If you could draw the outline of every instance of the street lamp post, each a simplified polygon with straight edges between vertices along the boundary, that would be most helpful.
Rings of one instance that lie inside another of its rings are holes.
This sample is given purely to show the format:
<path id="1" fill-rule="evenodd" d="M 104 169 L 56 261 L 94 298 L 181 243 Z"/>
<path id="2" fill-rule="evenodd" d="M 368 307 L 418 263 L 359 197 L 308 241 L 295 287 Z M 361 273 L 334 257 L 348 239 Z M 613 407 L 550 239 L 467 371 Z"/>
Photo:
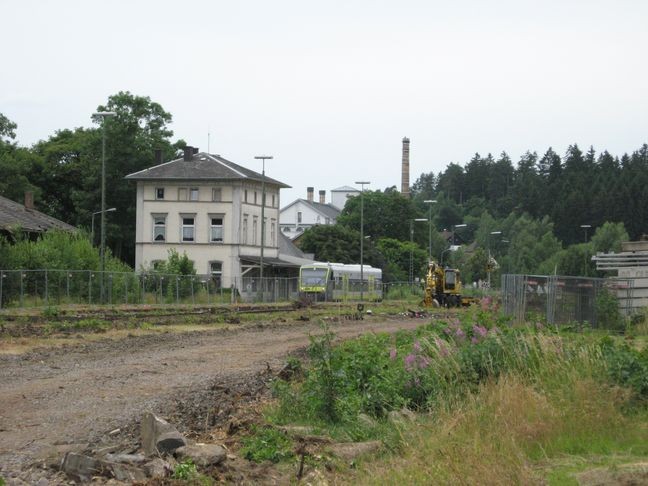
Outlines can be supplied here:
<path id="1" fill-rule="evenodd" d="M 585 243 L 587 243 L 588 239 L 588 229 L 592 227 L 591 225 L 587 224 L 583 224 L 579 226 L 584 229 L 585 235 Z"/>
<path id="2" fill-rule="evenodd" d="M 102 112 L 97 112 L 92 115 L 95 117 L 100 117 L 102 120 L 102 159 L 101 182 L 101 233 L 100 256 L 100 268 L 101 272 L 100 281 L 100 302 L 104 303 L 104 282 L 105 260 L 105 224 L 106 202 L 105 186 L 106 184 L 105 166 L 106 144 L 106 118 L 116 116 L 116 112 L 106 111 Z"/>
<path id="3" fill-rule="evenodd" d="M 364 254 L 363 248 L 364 246 L 364 235 L 363 231 L 364 219 L 364 204 L 363 202 L 364 186 L 371 183 L 368 181 L 356 181 L 355 184 L 361 185 L 361 211 L 360 234 L 360 275 L 361 279 L 360 296 L 360 301 L 362 302 L 364 298 L 364 277 L 363 272 L 364 260 L 363 262 Z"/>
<path id="4" fill-rule="evenodd" d="M 263 288 L 264 282 L 263 278 L 264 266 L 264 254 L 265 232 L 265 220 L 264 216 L 265 208 L 265 160 L 272 160 L 273 156 L 262 155 L 260 156 L 255 156 L 254 158 L 262 161 L 262 185 L 261 218 L 261 236 L 260 259 L 260 284 L 262 301 L 264 298 Z"/>
<path id="5" fill-rule="evenodd" d="M 424 203 L 429 204 L 429 213 L 428 217 L 429 227 L 429 240 L 428 245 L 429 247 L 428 258 L 430 262 L 432 259 L 432 204 L 436 203 L 438 201 L 434 200 L 424 200 Z"/>
<path id="6" fill-rule="evenodd" d="M 94 219 L 95 215 L 102 213 L 102 211 L 99 211 L 92 213 L 91 224 L 91 242 L 94 247 Z M 112 212 L 117 211 L 115 207 L 107 209 L 103 212 Z"/>

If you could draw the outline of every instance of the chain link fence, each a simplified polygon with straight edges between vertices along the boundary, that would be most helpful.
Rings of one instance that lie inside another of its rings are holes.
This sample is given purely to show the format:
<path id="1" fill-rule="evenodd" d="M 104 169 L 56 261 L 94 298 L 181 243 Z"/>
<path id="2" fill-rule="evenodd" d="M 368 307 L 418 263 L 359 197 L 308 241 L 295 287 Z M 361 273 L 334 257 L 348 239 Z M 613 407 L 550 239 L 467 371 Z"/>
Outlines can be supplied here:
<path id="1" fill-rule="evenodd" d="M 180 275 L 155 273 L 105 272 L 82 270 L 49 270 L 0 270 L 0 308 L 37 307 L 58 305 L 179 304 L 226 304 L 240 302 L 288 302 L 300 299 L 299 278 L 267 277 L 262 280 L 257 277 L 242 277 L 235 279 L 230 287 L 222 287 L 219 280 L 207 275 Z M 390 283 L 372 282 L 361 282 L 348 281 L 330 282 L 331 292 L 314 300 L 352 302 L 362 300 L 367 301 L 394 300 L 420 301 L 424 297 L 422 283 L 394 282 Z"/>
<path id="2" fill-rule="evenodd" d="M 508 275 L 502 275 L 502 289 L 501 294 L 503 311 L 514 318 L 517 323 L 532 320 L 536 317 L 542 317 L 550 324 L 559 324 L 576 323 L 587 324 L 594 328 L 615 328 L 620 326 L 618 316 L 630 312 L 627 307 L 632 291 L 632 280 L 557 276 L 527 275 Z"/>

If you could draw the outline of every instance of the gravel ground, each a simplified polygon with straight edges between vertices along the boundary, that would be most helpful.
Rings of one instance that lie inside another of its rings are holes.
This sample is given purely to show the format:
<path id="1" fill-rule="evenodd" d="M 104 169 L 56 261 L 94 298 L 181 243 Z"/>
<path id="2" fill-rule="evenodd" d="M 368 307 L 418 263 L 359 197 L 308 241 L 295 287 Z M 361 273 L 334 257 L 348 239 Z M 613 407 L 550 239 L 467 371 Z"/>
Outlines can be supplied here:
<path id="1" fill-rule="evenodd" d="M 144 411 L 150 410 L 178 416 L 178 411 L 200 408 L 201 399 L 213 399 L 224 390 L 236 389 L 239 397 L 253 392 L 244 390 L 247 382 L 252 388 L 256 378 L 266 369 L 280 369 L 287 355 L 307 345 L 309 333 L 321 332 L 316 323 L 264 323 L 233 330 L 219 330 L 184 333 L 160 333 L 36 351 L 24 355 L 0 357 L 0 475 L 11 483 L 34 483 L 42 477 L 52 476 L 43 469 L 53 457 L 61 457 L 66 450 L 105 443 L 107 438 L 134 442 L 136 435 L 136 424 Z M 332 330 L 341 338 L 348 338 L 371 331 L 393 332 L 399 329 L 413 329 L 426 320 L 405 318 L 387 318 L 375 316 L 361 321 L 343 321 L 330 323 Z M 189 423 L 177 425 L 188 428 L 197 426 Z M 108 435 L 114 429 L 122 429 L 118 434 Z"/>

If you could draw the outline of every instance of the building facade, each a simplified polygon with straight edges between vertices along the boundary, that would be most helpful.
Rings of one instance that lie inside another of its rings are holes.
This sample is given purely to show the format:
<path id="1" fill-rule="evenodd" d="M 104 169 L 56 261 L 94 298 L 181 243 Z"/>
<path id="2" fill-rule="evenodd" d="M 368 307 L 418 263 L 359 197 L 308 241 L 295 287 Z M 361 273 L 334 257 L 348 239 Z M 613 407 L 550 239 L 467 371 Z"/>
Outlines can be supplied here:
<path id="1" fill-rule="evenodd" d="M 326 204 L 326 191 L 322 190 L 319 191 L 319 202 L 314 202 L 314 187 L 307 187 L 307 199 L 298 199 L 281 209 L 280 214 L 280 227 L 283 234 L 292 240 L 298 238 L 306 229 L 316 225 L 331 225 L 336 223 L 336 220 L 341 210 L 331 204 Z"/>
<path id="2" fill-rule="evenodd" d="M 209 276 L 221 285 L 227 287 L 234 286 L 240 277 L 258 275 L 260 270 L 262 224 L 265 224 L 263 249 L 264 257 L 264 276 L 278 275 L 287 268 L 299 267 L 296 263 L 281 260 L 279 248 L 279 223 L 280 189 L 290 186 L 252 171 L 219 156 L 201 152 L 188 146 L 183 157 L 165 163 L 157 156 L 158 165 L 129 175 L 125 179 L 137 181 L 136 269 L 143 270 L 154 268 L 157 262 L 167 260 L 170 248 L 186 254 L 193 262 L 198 274 Z M 262 186 L 265 186 L 265 203 L 262 210 Z"/>

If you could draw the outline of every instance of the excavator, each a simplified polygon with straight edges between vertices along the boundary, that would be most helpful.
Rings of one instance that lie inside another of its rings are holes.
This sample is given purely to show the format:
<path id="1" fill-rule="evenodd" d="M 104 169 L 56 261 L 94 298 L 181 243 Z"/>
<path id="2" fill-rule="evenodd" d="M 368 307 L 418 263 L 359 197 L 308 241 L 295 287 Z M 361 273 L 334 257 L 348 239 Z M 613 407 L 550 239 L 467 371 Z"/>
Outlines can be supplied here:
<path id="1" fill-rule="evenodd" d="M 457 307 L 470 305 L 474 299 L 461 296 L 462 285 L 461 284 L 460 273 L 459 269 L 443 268 L 434 261 L 430 261 L 429 263 L 425 281 L 425 295 L 422 304 L 426 307 Z"/>

